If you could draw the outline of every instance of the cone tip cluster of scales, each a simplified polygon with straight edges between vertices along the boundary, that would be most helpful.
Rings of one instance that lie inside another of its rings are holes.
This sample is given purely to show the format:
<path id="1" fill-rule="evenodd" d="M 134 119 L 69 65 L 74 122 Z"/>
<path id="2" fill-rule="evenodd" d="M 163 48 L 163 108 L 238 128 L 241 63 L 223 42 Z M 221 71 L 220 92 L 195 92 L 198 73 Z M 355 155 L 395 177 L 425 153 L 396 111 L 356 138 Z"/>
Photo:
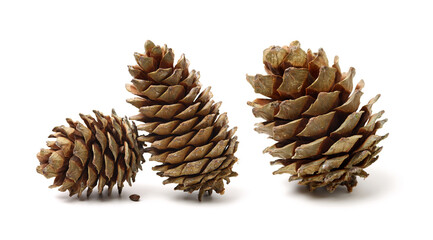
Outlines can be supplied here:
<path id="1" fill-rule="evenodd" d="M 322 48 L 316 53 L 302 50 L 298 41 L 294 41 L 288 46 L 271 46 L 263 51 L 263 61 L 267 75 L 258 74 L 254 76 L 247 75 L 247 80 L 252 86 L 256 92 L 265 96 L 248 103 L 252 108 L 255 117 L 263 118 L 264 122 L 258 123 L 255 128 L 257 132 L 267 134 L 277 142 L 263 151 L 279 159 L 270 163 L 274 165 L 283 165 L 273 174 L 280 174 L 287 173 L 291 175 L 289 181 L 300 180 L 299 184 L 308 186 L 310 191 L 320 187 L 325 187 L 329 192 L 333 192 L 339 185 L 346 186 L 350 193 L 357 182 L 357 175 L 364 178 L 368 176 L 364 169 L 376 161 L 382 148 L 376 145 L 389 135 L 381 136 L 376 134 L 377 130 L 383 126 L 387 119 L 379 120 L 385 111 L 373 113 L 371 108 L 381 95 L 376 96 L 358 110 L 364 84 L 363 79 L 353 88 L 353 80 L 356 70 L 352 67 L 346 72 L 341 72 L 338 57 L 334 57 L 334 63 L 330 66 L 325 52 Z"/>
<path id="2" fill-rule="evenodd" d="M 138 138 L 139 141 L 147 142 L 151 145 L 144 150 L 152 155 L 150 160 L 162 163 L 153 168 L 159 176 L 168 177 L 163 183 L 174 183 L 178 185 L 174 189 L 191 193 L 198 190 L 199 201 L 205 192 L 210 194 L 214 191 L 220 194 L 224 193 L 224 180 L 229 183 L 229 178 L 237 175 L 232 168 L 237 159 L 234 155 L 237 149 L 238 141 L 235 135 L 236 127 L 229 130 L 227 113 L 219 114 L 220 102 L 215 103 L 212 99 L 212 95 L 209 87 L 201 91 L 201 85 L 199 81 L 200 74 L 194 70 L 188 71 L 189 62 L 183 54 L 175 64 L 173 50 L 165 45 L 161 47 L 148 40 L 144 45 L 145 53 L 134 53 L 137 64 L 129 67 L 129 71 L 133 78 L 131 83 L 126 84 L 126 89 L 137 97 L 126 100 L 139 109 L 139 113 L 130 119 L 144 122 L 136 127 L 149 133 Z"/>
<path id="3" fill-rule="evenodd" d="M 79 198 L 87 187 L 87 197 L 91 194 L 93 188 L 97 186 L 98 191 L 101 195 L 105 186 L 108 185 L 108 195 L 110 195 L 115 184 L 120 194 L 126 180 L 130 186 L 135 179 L 135 176 L 144 161 L 142 154 L 144 153 L 143 144 L 136 140 L 138 136 L 136 127 L 134 123 L 130 123 L 127 118 L 120 118 L 113 109 L 112 116 L 106 116 L 98 111 L 94 111 L 96 119 L 90 115 L 79 114 L 84 124 L 69 118 L 66 119 L 68 126 L 62 125 L 53 128 L 54 133 L 48 136 L 56 140 L 47 142 L 48 149 L 41 149 L 37 155 L 40 165 L 36 167 L 37 172 L 48 178 L 55 178 L 53 185 L 49 188 L 59 187 L 60 191 L 69 191 L 70 196 L 77 194 Z"/>

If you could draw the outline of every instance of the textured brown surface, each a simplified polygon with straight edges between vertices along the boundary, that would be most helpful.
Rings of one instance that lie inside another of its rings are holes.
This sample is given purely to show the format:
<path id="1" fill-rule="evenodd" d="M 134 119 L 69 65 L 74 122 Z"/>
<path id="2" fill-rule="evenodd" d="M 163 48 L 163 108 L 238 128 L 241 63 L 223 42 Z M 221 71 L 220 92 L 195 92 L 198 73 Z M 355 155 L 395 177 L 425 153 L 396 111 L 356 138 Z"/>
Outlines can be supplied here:
<path id="1" fill-rule="evenodd" d="M 139 130 L 144 130 L 150 134 L 138 137 L 139 141 L 148 142 L 152 145 L 145 150 L 152 155 L 150 160 L 162 163 L 153 168 L 161 177 L 169 177 L 163 183 L 177 183 L 176 189 L 188 192 L 199 190 L 199 201 L 206 191 L 210 194 L 214 191 L 220 194 L 224 193 L 224 180 L 229 183 L 229 178 L 237 175 L 232 168 L 237 159 L 234 155 L 238 144 L 235 134 L 236 128 L 229 130 L 227 113 L 219 114 L 220 102 L 216 103 L 212 100 L 212 95 L 209 87 L 202 90 L 199 80 L 199 72 L 188 70 L 189 61 L 182 55 L 175 65 L 174 62 L 174 54 L 171 48 L 156 46 L 152 41 L 146 41 L 144 54 L 134 53 L 137 65 L 129 67 L 129 71 L 133 78 L 130 84 L 126 84 L 126 89 L 137 97 L 126 100 L 139 109 L 139 114 L 131 117 L 132 120 L 137 120 L 145 123 L 137 126 Z"/>
<path id="2" fill-rule="evenodd" d="M 54 183 L 49 187 L 60 187 L 59 190 L 64 191 L 68 190 L 71 196 L 78 193 L 78 198 L 87 187 L 87 197 L 91 194 L 93 188 L 97 186 L 99 193 L 102 193 L 104 186 L 108 185 L 108 194 L 110 195 L 113 187 L 117 184 L 119 194 L 121 193 L 125 179 L 131 186 L 131 180 L 135 181 L 136 174 L 144 161 L 143 156 L 143 144 L 137 141 L 137 127 L 133 124 L 131 125 L 127 118 L 119 118 L 113 110 L 112 116 L 105 116 L 100 112 L 94 111 L 96 119 L 89 115 L 79 114 L 84 124 L 67 118 L 66 120 L 69 126 L 59 126 L 54 128 L 49 138 L 55 138 L 55 141 L 47 141 L 48 149 L 41 149 L 37 156 L 39 160 L 40 164 L 37 168 L 37 172 L 48 178 L 55 177 Z"/>
<path id="3" fill-rule="evenodd" d="M 247 80 L 252 86 L 256 92 L 267 97 L 248 102 L 252 107 L 254 116 L 262 118 L 266 121 L 257 124 L 256 131 L 267 134 L 278 142 L 263 151 L 279 159 L 272 162 L 273 165 L 283 165 L 274 174 L 288 173 L 292 175 L 289 180 L 300 180 L 300 184 L 307 185 L 311 191 L 319 187 L 325 187 L 330 193 L 339 185 L 345 185 L 350 192 L 357 183 L 356 176 L 365 178 L 369 175 L 363 170 L 378 159 L 378 154 L 382 148 L 376 145 L 389 135 L 377 136 L 376 132 L 388 119 L 378 120 L 385 111 L 373 114 L 372 105 L 379 99 L 379 94 L 358 110 L 364 84 L 363 79 L 353 88 L 354 68 L 350 68 L 348 72 L 342 73 L 339 66 L 339 60 L 336 56 L 331 67 L 323 49 L 314 54 L 310 49 L 306 52 L 301 49 L 299 41 L 294 41 L 288 46 L 272 46 L 263 51 L 263 61 L 268 75 L 258 74 L 254 76 L 247 75 Z"/>

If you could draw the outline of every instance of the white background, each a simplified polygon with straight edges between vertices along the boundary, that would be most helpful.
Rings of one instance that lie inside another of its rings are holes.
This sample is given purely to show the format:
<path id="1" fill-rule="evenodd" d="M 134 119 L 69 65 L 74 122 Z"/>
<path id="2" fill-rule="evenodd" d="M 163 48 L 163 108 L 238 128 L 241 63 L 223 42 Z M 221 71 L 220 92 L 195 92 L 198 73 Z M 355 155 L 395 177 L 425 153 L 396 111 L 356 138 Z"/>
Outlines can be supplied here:
<path id="1" fill-rule="evenodd" d="M 230 239 L 370 239 L 387 238 L 432 239 L 432 193 L 431 175 L 433 170 L 431 113 L 432 69 L 432 6 L 426 1 L 360 1 L 356 4 L 348 1 L 268 1 L 263 3 L 224 1 L 188 3 L 181 1 L 123 1 L 117 4 L 106 1 L 75 1 L 68 4 L 63 1 L 1 1 L 0 6 L 1 158 L 0 239 Z M 130 79 L 126 65 L 134 63 L 133 52 L 144 52 L 143 45 L 146 39 L 172 47 L 177 57 L 184 52 L 191 63 L 191 68 L 201 71 L 201 81 L 204 86 L 212 86 L 215 101 L 223 101 L 222 110 L 228 112 L 231 126 L 238 126 L 239 148 L 237 155 L 239 162 L 234 168 L 239 174 L 226 188 L 226 195 L 214 195 L 197 203 L 197 195 L 171 190 L 175 185 L 162 185 L 162 179 L 150 170 L 155 163 L 147 161 L 132 188 L 126 186 L 122 195 L 99 199 L 95 193 L 90 199 L 72 197 L 47 187 L 53 182 L 36 173 L 37 160 L 35 155 L 44 144 L 53 127 L 64 124 L 67 116 L 78 120 L 78 113 L 90 113 L 95 108 L 107 113 L 114 107 L 120 115 L 134 115 L 138 110 L 124 101 L 131 96 L 123 87 Z M 331 60 L 338 53 L 342 69 L 346 71 L 351 65 L 357 69 L 356 81 L 362 79 L 366 82 L 362 104 L 379 92 L 383 95 L 373 110 L 385 109 L 388 121 L 381 133 L 390 132 L 390 137 L 381 143 L 384 147 L 379 160 L 366 170 L 371 174 L 366 180 L 360 180 L 353 193 L 348 194 L 344 188 L 339 188 L 331 195 L 321 189 L 309 194 L 303 186 L 287 182 L 288 175 L 272 176 L 271 156 L 262 154 L 262 150 L 273 142 L 253 131 L 253 124 L 261 120 L 254 118 L 246 102 L 257 97 L 245 79 L 245 74 L 263 73 L 262 50 L 271 45 L 288 45 L 293 40 L 299 40 L 303 49 L 323 47 Z M 132 192 L 141 195 L 140 202 L 131 202 L 128 197 Z"/>

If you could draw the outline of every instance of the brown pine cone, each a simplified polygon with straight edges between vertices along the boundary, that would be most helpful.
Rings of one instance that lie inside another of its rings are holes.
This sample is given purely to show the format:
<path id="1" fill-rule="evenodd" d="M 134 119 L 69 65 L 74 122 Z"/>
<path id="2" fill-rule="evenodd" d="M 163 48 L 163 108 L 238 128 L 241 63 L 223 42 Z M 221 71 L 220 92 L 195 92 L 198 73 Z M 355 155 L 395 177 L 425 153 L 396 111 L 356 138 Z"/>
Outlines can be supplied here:
<path id="1" fill-rule="evenodd" d="M 96 119 L 89 115 L 79 114 L 85 124 L 80 123 L 67 118 L 66 120 L 69 126 L 59 126 L 54 128 L 49 138 L 55 138 L 55 141 L 47 141 L 47 145 L 50 149 L 41 149 L 37 156 L 39 160 L 40 164 L 37 168 L 37 172 L 48 178 L 55 177 L 54 183 L 49 188 L 60 187 L 59 191 L 64 191 L 68 190 L 71 196 L 77 193 L 79 198 L 87 186 L 87 197 L 91 194 L 93 188 L 98 184 L 98 192 L 101 194 L 105 185 L 108 185 L 108 195 L 110 195 L 113 187 L 117 182 L 118 191 L 120 195 L 125 179 L 131 186 L 131 180 L 135 181 L 136 174 L 144 161 L 143 156 L 143 144 L 137 141 L 137 129 L 134 123 L 131 125 L 127 118 L 121 118 L 116 115 L 113 109 L 112 116 L 105 116 L 101 113 L 95 110 Z"/>
<path id="2" fill-rule="evenodd" d="M 376 145 L 389 134 L 382 136 L 376 135 L 376 131 L 383 126 L 387 119 L 377 121 L 385 111 L 372 114 L 372 106 L 378 99 L 380 95 L 376 96 L 358 111 L 364 81 L 360 81 L 352 93 L 355 69 L 351 67 L 347 73 L 341 73 L 339 65 L 339 58 L 335 57 L 333 66 L 329 66 L 327 57 L 323 49 L 319 49 L 318 53 L 312 53 L 311 49 L 306 52 L 301 49 L 299 41 L 294 41 L 288 46 L 272 46 L 264 51 L 263 58 L 267 75 L 247 76 L 247 81 L 251 84 L 255 91 L 267 97 L 263 99 L 258 99 L 248 103 L 253 109 L 253 114 L 266 120 L 261 123 L 257 124 L 256 131 L 267 134 L 278 142 L 263 151 L 281 159 L 270 163 L 284 165 L 273 174 L 288 173 L 292 175 L 288 181 L 300 180 L 300 184 L 307 185 L 311 191 L 319 187 L 325 187 L 329 192 L 333 192 L 338 185 L 345 185 L 350 193 L 357 183 L 356 176 L 365 178 L 369 175 L 363 170 L 378 159 L 377 155 L 383 148 Z"/>
<path id="3" fill-rule="evenodd" d="M 174 54 L 171 48 L 157 46 L 148 40 L 145 44 L 145 54 L 135 53 L 135 58 L 138 65 L 129 66 L 129 72 L 133 77 L 132 84 L 126 84 L 127 90 L 138 97 L 126 100 L 139 109 L 139 114 L 130 118 L 145 123 L 137 126 L 139 130 L 148 131 L 148 135 L 139 137 L 138 140 L 151 143 L 151 146 L 144 150 L 152 154 L 150 160 L 163 163 L 157 166 L 152 169 L 158 172 L 158 176 L 169 177 L 163 183 L 174 183 L 178 184 L 175 189 L 191 193 L 199 189 L 199 201 L 206 191 L 210 194 L 214 191 L 220 194 L 224 194 L 224 187 L 223 178 L 229 184 L 229 178 L 237 175 L 232 168 L 237 159 L 234 155 L 238 144 L 235 134 L 236 128 L 229 130 L 227 113 L 219 114 L 220 102 L 216 103 L 212 100 L 212 95 L 209 87 L 200 92 L 199 72 L 188 70 L 189 62 L 183 54 L 174 66 Z"/>

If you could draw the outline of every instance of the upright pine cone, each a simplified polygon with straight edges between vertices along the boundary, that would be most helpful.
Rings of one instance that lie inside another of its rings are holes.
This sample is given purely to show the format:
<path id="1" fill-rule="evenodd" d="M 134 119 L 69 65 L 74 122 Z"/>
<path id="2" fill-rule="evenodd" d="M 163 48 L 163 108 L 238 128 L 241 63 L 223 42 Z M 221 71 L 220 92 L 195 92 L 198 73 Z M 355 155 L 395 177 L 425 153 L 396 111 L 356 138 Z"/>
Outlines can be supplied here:
<path id="1" fill-rule="evenodd" d="M 50 149 L 41 149 L 37 156 L 41 164 L 36 168 L 37 172 L 48 178 L 55 177 L 54 183 L 50 187 L 58 187 L 61 192 L 68 190 L 71 196 L 77 193 L 79 198 L 87 186 L 87 197 L 91 194 L 93 188 L 98 184 L 98 192 L 101 194 L 105 185 L 108 185 L 108 195 L 110 195 L 113 187 L 117 182 L 118 191 L 120 195 L 125 179 L 131 186 L 131 178 L 134 182 L 136 174 L 144 161 L 143 156 L 143 144 L 137 141 L 137 129 L 134 123 L 131 125 L 127 118 L 119 118 L 113 110 L 111 117 L 94 110 L 96 119 L 89 115 L 80 114 L 81 119 L 84 121 L 85 125 L 67 118 L 66 120 L 69 126 L 59 126 L 54 128 L 49 138 L 55 138 L 55 141 L 47 141 L 47 145 Z"/>
<path id="2" fill-rule="evenodd" d="M 157 46 L 149 40 L 145 44 L 145 54 L 135 53 L 135 58 L 138 65 L 129 66 L 129 72 L 133 77 L 132 84 L 125 85 L 128 91 L 139 97 L 126 100 L 139 109 L 139 114 L 130 118 L 145 123 L 137 126 L 139 130 L 148 131 L 148 135 L 139 137 L 138 140 L 151 143 L 152 145 L 144 150 L 151 153 L 150 161 L 156 161 L 163 164 L 154 167 L 153 170 L 158 171 L 158 176 L 169 177 L 163 183 L 174 183 L 178 184 L 175 189 L 191 193 L 199 189 L 199 201 L 207 190 L 210 196 L 213 190 L 220 194 L 224 194 L 224 179 L 229 183 L 229 177 L 237 176 L 237 173 L 231 170 L 237 159 L 234 155 L 238 144 L 235 134 L 236 128 L 229 130 L 227 113 L 219 114 L 220 102 L 214 103 L 209 87 L 200 92 L 199 72 L 188 70 L 189 62 L 183 54 L 174 66 L 174 54 L 171 48 Z"/>
<path id="3" fill-rule="evenodd" d="M 300 180 L 300 184 L 307 185 L 311 191 L 319 187 L 325 187 L 329 192 L 333 192 L 338 185 L 345 185 L 350 193 L 357 183 L 356 176 L 365 178 L 369 175 L 363 170 L 377 160 L 382 147 L 377 147 L 378 143 L 389 135 L 382 136 L 376 135 L 376 131 L 383 126 L 387 119 L 377 121 L 385 111 L 372 114 L 372 106 L 378 99 L 380 95 L 376 96 L 358 111 L 364 81 L 360 81 L 352 92 L 355 69 L 351 67 L 347 73 L 341 73 L 339 65 L 339 58 L 335 56 L 334 63 L 330 68 L 324 49 L 319 49 L 318 53 L 313 53 L 310 49 L 306 52 L 301 49 L 299 41 L 294 41 L 288 46 L 272 46 L 264 51 L 263 58 L 267 75 L 247 76 L 247 80 L 257 92 L 269 98 L 257 99 L 248 103 L 253 109 L 253 114 L 266 120 L 256 125 L 255 131 L 266 134 L 278 142 L 263 151 L 281 159 L 270 163 L 284 165 L 273 174 L 288 173 L 292 175 L 288 181 Z"/>

